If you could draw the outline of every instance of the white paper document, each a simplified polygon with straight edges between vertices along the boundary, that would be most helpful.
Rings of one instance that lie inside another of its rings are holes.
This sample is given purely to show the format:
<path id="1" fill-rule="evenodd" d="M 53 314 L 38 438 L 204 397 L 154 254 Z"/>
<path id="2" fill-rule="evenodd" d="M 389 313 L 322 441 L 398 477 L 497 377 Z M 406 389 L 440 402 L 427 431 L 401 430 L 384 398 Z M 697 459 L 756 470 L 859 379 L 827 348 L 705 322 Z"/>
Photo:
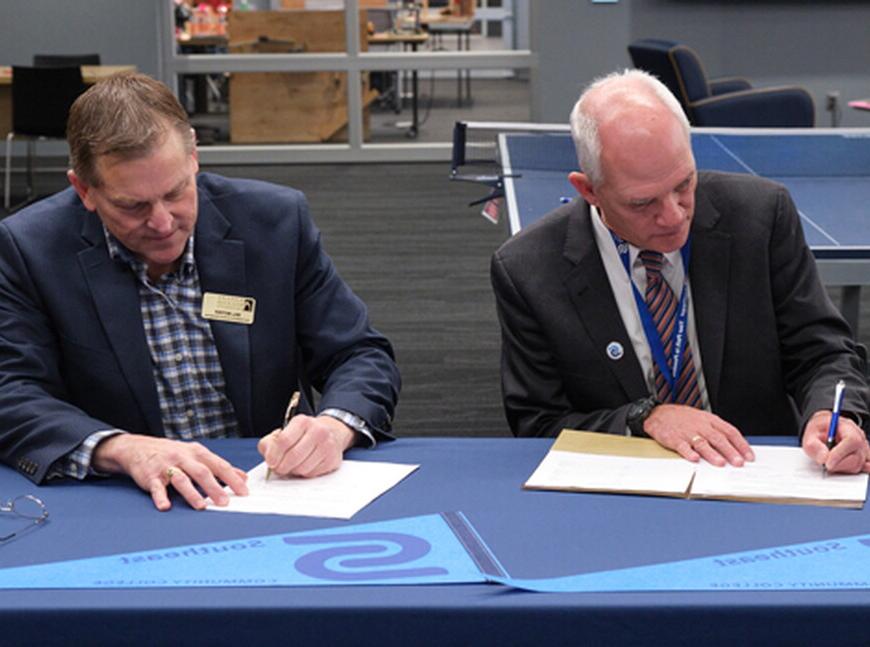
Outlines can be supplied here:
<path id="1" fill-rule="evenodd" d="M 867 494 L 868 474 L 845 475 L 841 474 L 829 474 L 823 477 L 821 467 L 812 461 L 799 447 L 753 446 L 756 460 L 738 468 L 732 466 L 716 467 L 704 461 L 697 463 L 695 479 L 691 487 L 692 496 L 701 498 L 710 497 L 720 498 L 797 500 L 802 499 L 818 501 L 863 501 Z"/>
<path id="2" fill-rule="evenodd" d="M 678 496 L 686 495 L 695 468 L 693 464 L 680 458 L 670 459 L 633 457 L 578 453 L 570 451 L 551 450 L 526 482 L 525 487 L 531 489 L 554 489 L 668 494 Z"/>
<path id="3" fill-rule="evenodd" d="M 269 480 L 265 479 L 267 469 L 265 463 L 261 463 L 248 472 L 248 496 L 237 496 L 231 492 L 228 506 L 217 506 L 209 501 L 208 510 L 349 519 L 360 510 L 411 474 L 420 465 L 364 461 L 344 460 L 337 471 L 311 479 L 278 477 L 273 473 Z"/>

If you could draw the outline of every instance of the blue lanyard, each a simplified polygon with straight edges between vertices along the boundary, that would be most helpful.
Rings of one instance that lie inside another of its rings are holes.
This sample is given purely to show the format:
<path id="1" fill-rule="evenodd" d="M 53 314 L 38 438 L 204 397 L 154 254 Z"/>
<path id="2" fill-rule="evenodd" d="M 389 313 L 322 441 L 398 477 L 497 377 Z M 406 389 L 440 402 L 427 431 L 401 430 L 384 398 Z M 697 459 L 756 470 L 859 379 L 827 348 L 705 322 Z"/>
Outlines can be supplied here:
<path id="1" fill-rule="evenodd" d="M 645 300 L 632 279 L 630 268 L 629 245 L 611 231 L 616 248 L 628 276 L 646 337 L 654 359 L 662 375 L 669 384 L 671 393 L 675 395 L 676 383 L 679 376 L 687 339 L 688 306 L 687 293 L 687 278 L 690 255 L 690 240 L 689 238 L 680 250 L 684 269 L 684 278 L 677 309 L 677 317 L 672 334 L 672 349 L 669 363 L 665 355 L 664 346 Z"/>

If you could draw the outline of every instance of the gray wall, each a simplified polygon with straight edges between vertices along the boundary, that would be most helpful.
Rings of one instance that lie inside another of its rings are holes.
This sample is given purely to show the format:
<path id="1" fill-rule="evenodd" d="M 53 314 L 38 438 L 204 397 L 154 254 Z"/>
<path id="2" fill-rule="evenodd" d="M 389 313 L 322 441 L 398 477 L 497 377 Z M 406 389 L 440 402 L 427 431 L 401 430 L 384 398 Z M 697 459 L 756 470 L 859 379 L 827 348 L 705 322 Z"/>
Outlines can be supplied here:
<path id="1" fill-rule="evenodd" d="M 0 0 L 0 65 L 31 65 L 35 53 L 60 54 L 100 53 L 103 64 L 134 64 L 139 71 L 159 77 L 158 38 L 158 3 L 165 0 L 76 0 L 69 2 L 62 0 Z M 63 142 L 51 142 L 38 148 L 39 155 L 65 155 L 67 148 Z M 24 152 L 23 144 L 16 142 L 15 155 Z"/>
<path id="2" fill-rule="evenodd" d="M 104 64 L 134 64 L 141 72 L 158 75 L 158 39 L 157 20 L 158 2 L 170 0 L 1 0 L 0 5 L 0 64 L 31 65 L 33 53 L 100 53 Z"/>
<path id="3" fill-rule="evenodd" d="M 855 0 L 622 0 L 616 4 L 595 4 L 588 0 L 548 0 L 532 3 L 533 27 L 537 21 L 541 27 L 533 32 L 538 49 L 541 80 L 531 114 L 539 121 L 564 121 L 576 97 L 576 90 L 597 75 L 631 64 L 625 47 L 633 40 L 645 37 L 659 37 L 683 42 L 697 50 L 709 76 L 744 75 L 756 85 L 799 84 L 807 88 L 816 100 L 817 125 L 830 126 L 830 114 L 824 110 L 827 92 L 839 91 L 843 126 L 870 126 L 870 115 L 846 107 L 848 100 L 870 96 L 870 3 Z"/>
<path id="4" fill-rule="evenodd" d="M 533 121 L 565 123 L 583 85 L 604 72 L 628 65 L 626 45 L 630 36 L 629 30 L 631 10 L 627 1 L 611 4 L 596 4 L 586 0 L 539 0 L 531 2 L 530 33 L 532 49 L 538 53 L 538 68 L 533 71 L 531 93 L 532 100 L 531 113 Z"/>

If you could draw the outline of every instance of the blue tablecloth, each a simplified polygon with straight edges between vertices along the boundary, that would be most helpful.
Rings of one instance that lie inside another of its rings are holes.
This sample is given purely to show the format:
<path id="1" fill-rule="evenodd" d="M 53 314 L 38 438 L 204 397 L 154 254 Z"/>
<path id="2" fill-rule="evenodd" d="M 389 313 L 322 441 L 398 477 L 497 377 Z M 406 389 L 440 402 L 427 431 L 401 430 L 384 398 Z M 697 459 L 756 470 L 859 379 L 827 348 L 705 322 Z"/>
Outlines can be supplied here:
<path id="1" fill-rule="evenodd" d="M 256 588 L 0 591 L 0 640 L 3 644 L 258 645 L 284 643 L 337 645 L 577 644 L 867 644 L 870 639 L 870 591 L 571 594 L 527 593 L 491 585 L 318 588 Z M 0 568 L 359 523 L 454 510 L 463 511 L 510 574 L 516 577 L 547 577 L 632 566 L 870 533 L 870 512 L 819 507 L 680 500 L 648 497 L 523 491 L 522 484 L 550 447 L 549 439 L 402 439 L 373 451 L 353 450 L 352 458 L 421 463 L 420 469 L 348 522 L 321 519 L 191 511 L 179 499 L 167 514 L 154 511 L 149 497 L 124 478 L 96 479 L 81 483 L 59 482 L 37 488 L 10 469 L 0 469 L 0 497 L 34 492 L 45 501 L 52 515 L 48 524 L 0 546 Z M 208 446 L 246 470 L 259 462 L 254 440 L 209 441 Z"/>

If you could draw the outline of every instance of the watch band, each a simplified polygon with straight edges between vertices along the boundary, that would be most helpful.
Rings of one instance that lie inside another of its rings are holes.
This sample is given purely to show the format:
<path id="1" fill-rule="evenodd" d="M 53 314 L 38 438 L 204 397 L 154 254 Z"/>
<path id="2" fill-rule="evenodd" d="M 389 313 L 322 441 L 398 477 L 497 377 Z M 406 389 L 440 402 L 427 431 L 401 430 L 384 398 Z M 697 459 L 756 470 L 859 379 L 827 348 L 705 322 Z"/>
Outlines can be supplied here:
<path id="1" fill-rule="evenodd" d="M 629 407 L 626 418 L 626 422 L 632 436 L 645 437 L 649 437 L 644 430 L 644 424 L 657 405 L 662 404 L 656 396 L 649 396 L 633 402 Z"/>

